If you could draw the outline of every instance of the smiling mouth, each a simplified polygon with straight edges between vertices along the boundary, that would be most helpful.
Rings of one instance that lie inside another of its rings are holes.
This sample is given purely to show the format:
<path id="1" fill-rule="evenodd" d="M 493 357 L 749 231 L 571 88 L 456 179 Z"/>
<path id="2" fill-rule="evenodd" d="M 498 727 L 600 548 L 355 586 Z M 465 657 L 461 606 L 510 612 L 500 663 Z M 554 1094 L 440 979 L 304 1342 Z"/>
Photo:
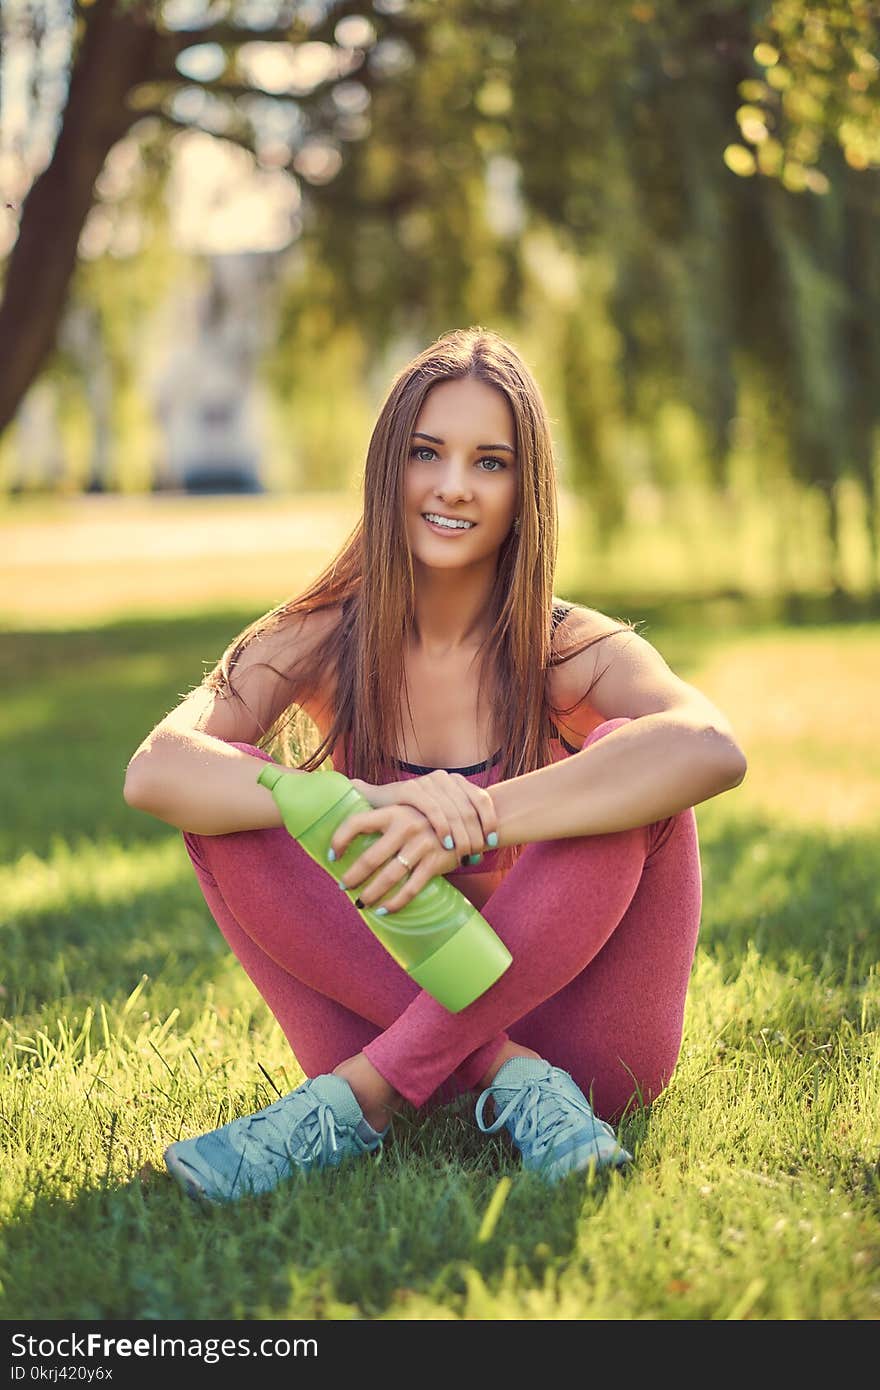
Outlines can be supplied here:
<path id="1" fill-rule="evenodd" d="M 474 528 L 476 523 L 462 519 L 455 519 L 443 518 L 438 514 L 424 513 L 422 518 L 436 530 L 454 532 L 467 531 Z"/>

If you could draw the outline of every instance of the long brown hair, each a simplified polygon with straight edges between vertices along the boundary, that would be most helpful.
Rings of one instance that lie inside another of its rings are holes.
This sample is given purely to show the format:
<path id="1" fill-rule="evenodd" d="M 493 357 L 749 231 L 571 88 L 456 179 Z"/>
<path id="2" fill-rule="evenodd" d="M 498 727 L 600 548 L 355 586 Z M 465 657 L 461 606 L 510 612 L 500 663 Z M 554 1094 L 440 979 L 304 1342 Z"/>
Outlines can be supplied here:
<path id="1" fill-rule="evenodd" d="M 342 615 L 319 652 L 323 673 L 299 661 L 276 673 L 288 681 L 292 699 L 259 740 L 266 749 L 293 729 L 300 751 L 306 741 L 301 705 L 331 675 L 335 696 L 329 733 L 312 753 L 295 761 L 300 770 L 316 771 L 339 746 L 347 749 L 348 773 L 375 784 L 394 778 L 393 751 L 403 744 L 404 643 L 414 623 L 415 593 L 412 559 L 406 535 L 403 495 L 412 432 L 427 393 L 440 382 L 472 376 L 504 393 L 513 415 L 519 464 L 518 526 L 512 527 L 500 549 L 490 604 L 491 627 L 483 649 L 480 699 L 489 702 L 492 750 L 502 750 L 501 781 L 526 773 L 549 763 L 552 720 L 567 711 L 550 706 L 546 688 L 547 669 L 571 658 L 609 633 L 601 634 L 551 654 L 551 611 L 558 550 L 557 483 L 549 418 L 538 384 L 516 350 L 495 332 L 476 326 L 443 334 L 397 373 L 382 404 L 366 453 L 363 514 L 339 553 L 307 589 L 250 624 L 234 639 L 201 684 L 243 700 L 233 683 L 233 670 L 242 651 L 258 635 L 283 629 L 292 615 L 336 607 Z"/>

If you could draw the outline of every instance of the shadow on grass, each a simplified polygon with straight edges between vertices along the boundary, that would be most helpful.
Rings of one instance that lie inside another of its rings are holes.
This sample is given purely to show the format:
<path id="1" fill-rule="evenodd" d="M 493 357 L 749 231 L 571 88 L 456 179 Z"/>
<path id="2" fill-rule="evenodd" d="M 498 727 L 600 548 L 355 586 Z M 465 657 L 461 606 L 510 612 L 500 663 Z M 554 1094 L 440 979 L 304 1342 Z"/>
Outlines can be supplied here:
<path id="1" fill-rule="evenodd" d="M 867 970 L 876 952 L 876 924 L 880 910 L 880 880 L 877 873 L 877 837 L 872 831 L 827 832 L 783 827 L 771 821 L 719 821 L 715 837 L 702 836 L 701 852 L 704 880 L 704 905 L 700 947 L 737 972 L 748 950 L 756 951 L 763 959 L 784 970 L 795 958 L 822 969 L 835 983 L 845 983 L 858 969 Z"/>
<path id="2" fill-rule="evenodd" d="M 247 621 L 241 613 L 223 613 L 215 615 L 123 623 L 71 633 L 9 633 L 0 635 L 0 666 L 11 675 L 0 709 L 0 762 L 6 794 L 0 827 L 0 862 L 10 862 L 28 851 L 46 857 L 56 837 L 71 843 L 80 838 L 128 843 L 160 839 L 168 827 L 124 804 L 123 787 L 127 762 L 147 734 L 218 659 L 229 640 Z"/>
<path id="3" fill-rule="evenodd" d="M 624 594 L 591 592 L 567 596 L 587 605 L 617 616 L 643 619 L 651 626 L 670 630 L 680 627 L 705 629 L 707 639 L 716 642 L 720 631 L 737 629 L 837 625 L 875 621 L 880 617 L 880 593 L 857 594 L 842 590 L 814 593 L 795 592 L 755 595 L 736 588 L 723 588 L 716 591 L 688 595 L 674 592 L 665 594 L 655 588 L 644 592 L 631 591 Z"/>
<path id="4" fill-rule="evenodd" d="M 533 1175 L 523 1174 L 501 1145 L 465 1131 L 452 1106 L 429 1121 L 404 1125 L 402 1136 L 376 1159 L 365 1158 L 332 1170 L 300 1176 L 271 1193 L 220 1207 L 190 1202 L 164 1172 L 147 1165 L 129 1183 L 83 1189 L 71 1200 L 38 1190 L 24 1198 L 5 1226 L 5 1319 L 32 1318 L 39 1307 L 59 1319 L 271 1319 L 408 1318 L 413 1298 L 429 1300 L 447 1314 L 462 1316 L 474 1272 L 490 1294 L 503 1286 L 513 1262 L 518 1290 L 543 1287 L 548 1273 L 589 1263 L 577 1244 L 582 1221 L 598 1210 L 612 1185 L 627 1179 L 614 1172 L 573 1175 L 551 1189 Z M 486 1212 L 502 1176 L 512 1178 L 493 1230 L 483 1229 Z M 428 1128 L 446 1125 L 455 1157 L 438 1157 L 438 1138 Z"/>
<path id="5" fill-rule="evenodd" d="M 75 911 L 26 912 L 0 922 L 3 963 L 4 1012 L 8 1017 L 31 1014 L 56 1005 L 74 1013 L 99 999 L 120 1004 L 145 975 L 171 1000 L 193 999 L 193 1008 L 200 1009 L 206 988 L 216 980 L 230 952 L 209 913 L 194 878 L 181 840 L 181 884 L 129 895 L 124 902 L 106 903 L 97 893 L 92 901 L 80 894 Z"/>

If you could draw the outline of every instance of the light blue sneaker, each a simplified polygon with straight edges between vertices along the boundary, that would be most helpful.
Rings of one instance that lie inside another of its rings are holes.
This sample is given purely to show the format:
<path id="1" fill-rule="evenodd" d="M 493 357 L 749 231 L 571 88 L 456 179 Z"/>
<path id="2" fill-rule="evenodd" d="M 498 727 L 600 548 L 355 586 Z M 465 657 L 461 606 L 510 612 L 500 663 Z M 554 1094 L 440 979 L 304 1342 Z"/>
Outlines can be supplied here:
<path id="1" fill-rule="evenodd" d="M 349 1083 L 335 1074 L 320 1074 L 259 1112 L 232 1121 L 219 1128 L 192 1139 L 176 1142 L 165 1150 L 164 1157 L 169 1173 L 179 1182 L 189 1196 L 215 1202 L 231 1202 L 243 1196 L 269 1192 L 297 1171 L 336 1166 L 344 1160 L 379 1148 L 388 1130 L 378 1134 L 367 1122 Z"/>
<path id="2" fill-rule="evenodd" d="M 569 1073 L 544 1061 L 526 1057 L 512 1057 L 501 1066 L 489 1087 L 482 1092 L 476 1103 L 476 1123 L 485 1134 L 495 1133 L 505 1126 L 522 1155 L 524 1169 L 536 1172 L 553 1183 L 570 1172 L 585 1170 L 591 1165 L 621 1167 L 631 1162 L 633 1157 L 619 1143 L 611 1126 L 595 1116 L 586 1098 Z M 483 1122 L 484 1105 L 491 1096 L 495 1104 L 496 1118 L 490 1126 Z"/>

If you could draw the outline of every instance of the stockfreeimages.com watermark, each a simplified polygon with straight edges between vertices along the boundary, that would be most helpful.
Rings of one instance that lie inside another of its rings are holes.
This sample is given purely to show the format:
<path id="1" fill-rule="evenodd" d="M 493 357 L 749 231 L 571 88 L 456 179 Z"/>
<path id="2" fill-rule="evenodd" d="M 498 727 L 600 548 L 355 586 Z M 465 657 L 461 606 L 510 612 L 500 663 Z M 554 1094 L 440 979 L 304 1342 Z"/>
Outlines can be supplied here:
<path id="1" fill-rule="evenodd" d="M 32 1363 L 66 1361 L 75 1363 L 84 1359 L 96 1361 L 120 1358 L 172 1358 L 200 1360 L 206 1364 L 215 1364 L 223 1359 L 313 1357 L 319 1355 L 316 1338 L 266 1338 L 170 1337 L 155 1333 L 134 1337 L 117 1337 L 98 1332 L 64 1334 L 56 1338 L 14 1333 L 11 1338 L 12 1380 L 28 1377 L 28 1360 Z M 72 1372 L 70 1378 L 90 1379 L 82 1369 Z"/>

